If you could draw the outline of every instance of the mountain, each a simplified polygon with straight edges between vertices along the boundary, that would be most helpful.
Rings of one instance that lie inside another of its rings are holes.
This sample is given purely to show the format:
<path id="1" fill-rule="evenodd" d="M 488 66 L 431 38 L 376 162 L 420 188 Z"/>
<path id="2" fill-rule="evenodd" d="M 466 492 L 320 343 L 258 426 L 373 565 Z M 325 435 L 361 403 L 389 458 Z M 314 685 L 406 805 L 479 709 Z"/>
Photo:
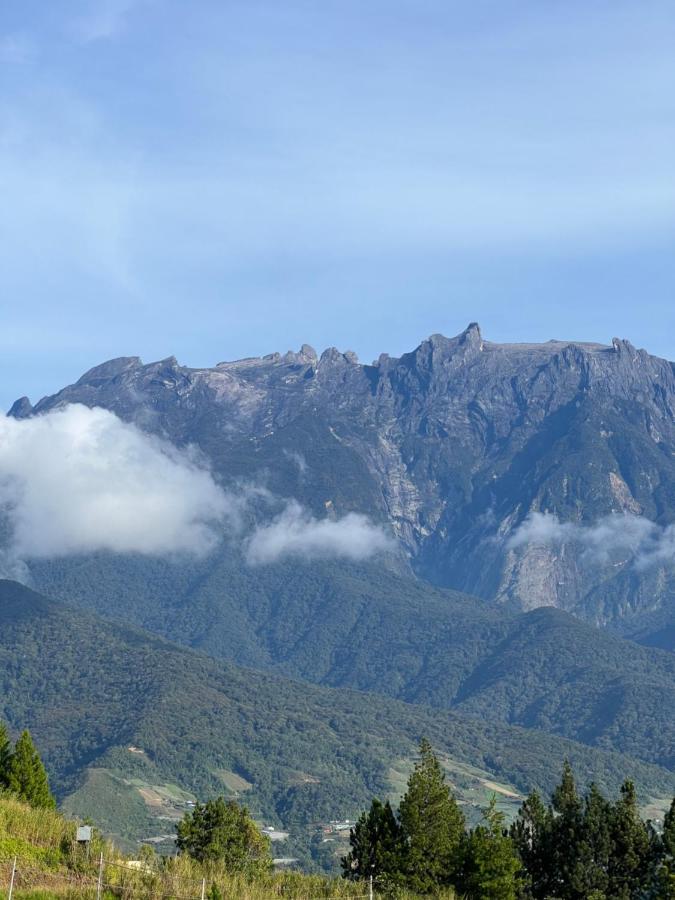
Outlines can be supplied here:
<path id="1" fill-rule="evenodd" d="M 298 351 L 190 370 L 172 358 L 145 366 L 137 357 L 115 359 L 91 370 L 76 383 L 32 406 L 25 397 L 13 405 L 10 415 L 25 418 L 70 403 L 101 406 L 180 445 L 195 444 L 205 454 L 223 484 L 261 482 L 275 495 L 294 498 L 317 515 L 361 512 L 392 530 L 405 554 L 409 569 L 426 581 L 526 610 L 552 605 L 639 640 L 671 649 L 675 615 L 675 586 L 670 525 L 675 521 L 675 376 L 672 364 L 616 338 L 610 345 L 553 341 L 543 344 L 496 344 L 485 340 L 475 323 L 454 339 L 436 334 L 399 359 L 383 355 L 372 365 L 361 365 L 353 354 L 327 349 L 320 357 L 306 344 Z"/>
<path id="2" fill-rule="evenodd" d="M 593 779 L 612 792 L 624 776 L 635 778 L 644 801 L 662 803 L 675 792 L 675 775 L 661 767 L 644 763 L 623 754 L 588 748 L 564 739 L 351 691 L 321 688 L 220 662 L 135 629 L 51 600 L 13 582 L 0 581 L 0 678 L 2 685 L 2 716 L 15 730 L 29 726 L 41 750 L 62 806 L 74 814 L 88 815 L 126 842 L 172 832 L 174 822 L 194 799 L 220 792 L 244 798 L 258 816 L 290 829 L 296 852 L 306 854 L 317 823 L 356 815 L 374 794 L 395 793 L 411 764 L 420 735 L 430 737 L 465 802 L 481 802 L 489 791 L 496 790 L 507 804 L 531 787 L 550 790 L 567 755 L 584 784 Z"/>

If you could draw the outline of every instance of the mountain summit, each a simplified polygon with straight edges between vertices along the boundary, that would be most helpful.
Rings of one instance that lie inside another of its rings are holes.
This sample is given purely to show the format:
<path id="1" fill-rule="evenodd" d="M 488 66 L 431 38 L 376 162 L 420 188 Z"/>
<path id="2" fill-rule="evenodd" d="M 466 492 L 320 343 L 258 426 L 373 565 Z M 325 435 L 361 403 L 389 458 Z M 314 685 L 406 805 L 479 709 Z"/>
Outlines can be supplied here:
<path id="1" fill-rule="evenodd" d="M 197 444 L 224 485 L 251 478 L 282 496 L 292 497 L 318 515 L 361 512 L 389 529 L 403 547 L 414 572 L 425 580 L 526 609 L 550 604 L 627 633 L 668 644 L 675 615 L 674 545 L 669 528 L 675 517 L 675 373 L 672 364 L 616 338 L 609 345 L 553 340 L 543 344 L 498 344 L 485 340 L 477 323 L 452 339 L 436 333 L 399 359 L 383 354 L 372 365 L 361 364 L 353 353 L 330 348 L 319 355 L 311 347 L 199 368 L 181 367 L 174 357 L 146 365 L 137 357 L 122 357 L 95 367 L 70 386 L 32 406 L 25 397 L 13 405 L 10 416 L 29 417 L 72 403 L 100 406 L 179 445 Z"/>

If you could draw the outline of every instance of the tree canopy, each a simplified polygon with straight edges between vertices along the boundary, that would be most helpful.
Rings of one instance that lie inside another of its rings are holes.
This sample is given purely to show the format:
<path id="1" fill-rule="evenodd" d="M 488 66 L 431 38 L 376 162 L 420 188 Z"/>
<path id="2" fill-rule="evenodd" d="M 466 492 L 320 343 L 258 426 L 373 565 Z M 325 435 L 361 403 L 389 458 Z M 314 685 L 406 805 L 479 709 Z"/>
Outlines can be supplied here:
<path id="1" fill-rule="evenodd" d="M 0 786 L 36 807 L 55 808 L 56 802 L 50 790 L 47 773 L 29 732 L 24 729 L 12 750 L 6 727 L 0 723 Z"/>
<path id="2" fill-rule="evenodd" d="M 268 837 L 262 834 L 246 808 L 233 801 L 219 797 L 202 804 L 197 804 L 192 812 L 187 812 L 177 827 L 177 848 L 200 862 L 212 861 L 222 863 L 227 871 L 253 874 L 267 872 L 271 866 L 270 842 Z"/>
<path id="3" fill-rule="evenodd" d="M 470 900 L 675 900 L 675 798 L 665 817 L 662 834 L 640 817 L 635 785 L 626 779 L 615 802 L 607 799 L 593 783 L 583 797 L 578 791 L 571 765 L 566 760 L 560 781 L 547 805 L 536 791 L 527 796 L 509 830 L 493 795 L 480 824 L 467 831 L 463 817 L 432 748 L 426 740 L 420 744 L 420 758 L 408 780 L 407 789 L 396 815 L 389 803 L 373 800 L 370 810 L 362 815 L 350 835 L 351 852 L 342 860 L 344 877 L 359 881 L 372 876 L 380 891 L 401 886 L 421 895 L 437 895 L 448 886 Z"/>

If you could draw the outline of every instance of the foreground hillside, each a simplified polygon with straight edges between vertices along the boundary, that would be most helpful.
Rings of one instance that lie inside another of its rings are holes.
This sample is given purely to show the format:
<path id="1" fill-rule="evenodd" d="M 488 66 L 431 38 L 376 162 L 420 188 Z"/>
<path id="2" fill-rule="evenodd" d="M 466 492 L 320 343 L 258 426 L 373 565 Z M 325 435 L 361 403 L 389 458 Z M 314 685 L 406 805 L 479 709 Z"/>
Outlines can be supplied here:
<path id="1" fill-rule="evenodd" d="M 505 799 L 534 787 L 549 791 L 566 755 L 584 783 L 594 779 L 610 792 L 628 775 L 638 783 L 643 801 L 661 801 L 674 793 L 675 776 L 666 770 L 617 753 L 604 752 L 532 731 L 478 721 L 366 694 L 315 687 L 221 663 L 142 632 L 51 601 L 13 582 L 0 582 L 0 677 L 2 685 L 2 716 L 15 728 L 29 726 L 40 748 L 63 807 L 83 815 L 94 815 L 108 833 L 134 840 L 173 832 L 172 824 L 192 800 L 224 792 L 244 797 L 258 817 L 291 831 L 295 855 L 307 854 L 314 830 L 307 826 L 355 816 L 377 794 L 396 793 L 409 770 L 419 736 L 426 735 L 438 750 L 465 800 L 481 804 L 494 785 Z"/>
<path id="2" fill-rule="evenodd" d="M 89 371 L 76 383 L 32 406 L 25 398 L 15 404 L 10 414 L 23 419 L 73 403 L 102 407 L 176 443 L 198 445 L 224 484 L 259 483 L 279 498 L 293 498 L 317 515 L 359 512 L 386 526 L 409 556 L 413 570 L 424 579 L 528 609 L 551 604 L 643 640 L 670 647 L 675 616 L 675 569 L 669 527 L 675 520 L 675 376 L 672 364 L 616 338 L 609 345 L 556 341 L 540 344 L 495 344 L 485 340 L 474 323 L 454 339 L 435 334 L 399 359 L 383 355 L 371 365 L 360 364 L 353 354 L 327 350 L 320 357 L 307 345 L 298 352 L 217 364 L 213 368 L 187 369 L 172 358 L 146 365 L 134 357 L 113 360 Z M 550 515 L 547 520 L 532 520 L 531 513 Z M 613 518 L 627 516 L 628 530 Z"/>

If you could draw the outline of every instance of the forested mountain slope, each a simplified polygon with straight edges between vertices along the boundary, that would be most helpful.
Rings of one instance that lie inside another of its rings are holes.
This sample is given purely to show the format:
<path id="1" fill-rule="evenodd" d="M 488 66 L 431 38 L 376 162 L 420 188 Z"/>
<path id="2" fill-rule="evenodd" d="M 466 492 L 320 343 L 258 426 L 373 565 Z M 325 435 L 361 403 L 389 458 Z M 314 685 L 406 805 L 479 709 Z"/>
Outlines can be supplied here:
<path id="1" fill-rule="evenodd" d="M 254 570 L 215 558 L 206 574 L 200 565 L 190 573 L 185 565 L 101 556 L 91 559 L 48 564 L 46 580 L 59 597 L 95 608 L 101 614 L 112 608 L 125 619 L 221 658 L 326 685 L 378 692 L 403 700 L 445 708 L 458 708 L 485 719 L 533 727 L 598 746 L 621 750 L 643 759 L 675 768 L 675 655 L 644 647 L 592 627 L 559 609 L 545 608 L 522 613 L 392 573 L 374 566 L 294 561 Z M 40 583 L 43 566 L 35 566 L 36 583 Z"/>
<path id="2" fill-rule="evenodd" d="M 524 725 L 601 747 L 624 751 L 639 759 L 674 768 L 675 726 L 671 712 L 675 702 L 675 661 L 669 653 L 648 649 L 597 631 L 559 610 L 547 609 L 511 615 L 465 596 L 425 589 L 414 580 L 410 584 L 394 576 L 378 582 L 379 590 L 365 589 L 357 568 L 350 572 L 340 566 L 331 579 L 333 594 L 312 592 L 298 567 L 288 567 L 285 593 L 265 599 L 256 594 L 252 614 L 241 596 L 235 595 L 228 606 L 219 606 L 220 619 L 210 618 L 204 608 L 189 602 L 182 606 L 174 636 L 192 622 L 194 643 L 214 655 L 333 687 L 375 692 L 409 702 L 444 708 L 457 708 L 484 720 Z M 133 599 L 124 620 L 132 619 Z"/>
<path id="3" fill-rule="evenodd" d="M 256 813 L 291 828 L 354 814 L 374 795 L 395 789 L 392 772 L 412 756 L 419 737 L 426 734 L 442 754 L 464 766 L 477 767 L 522 791 L 534 786 L 550 790 L 565 756 L 569 757 L 584 782 L 592 778 L 613 792 L 623 777 L 630 776 L 639 784 L 643 798 L 669 796 L 675 788 L 675 775 L 622 754 L 597 750 L 536 732 L 476 720 L 356 692 L 315 687 L 218 662 L 142 632 L 47 599 L 15 583 L 0 581 L 0 677 L 2 685 L 2 716 L 15 728 L 29 726 L 42 752 L 57 793 L 69 809 L 98 818 L 111 831 L 136 838 L 171 829 L 171 813 L 188 797 L 233 792 L 245 797 Z M 158 809 L 170 818 L 168 823 L 157 818 Z"/>

